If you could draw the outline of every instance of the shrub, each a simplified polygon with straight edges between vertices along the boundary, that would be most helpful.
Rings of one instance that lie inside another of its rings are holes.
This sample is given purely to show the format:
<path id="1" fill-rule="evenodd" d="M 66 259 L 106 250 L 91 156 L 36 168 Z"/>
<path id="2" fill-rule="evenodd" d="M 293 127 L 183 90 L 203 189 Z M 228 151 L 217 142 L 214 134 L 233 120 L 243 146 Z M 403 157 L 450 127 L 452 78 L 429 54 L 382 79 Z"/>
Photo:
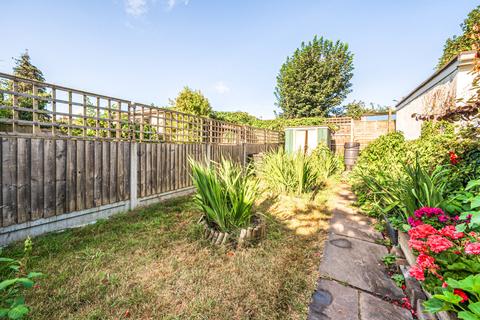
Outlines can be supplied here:
<path id="1" fill-rule="evenodd" d="M 301 153 L 291 154 L 287 153 L 282 149 L 278 149 L 280 150 L 267 153 L 264 157 L 258 169 L 259 174 L 270 190 L 275 192 L 298 195 L 312 191 L 318 184 L 319 173 L 315 168 L 313 162 L 312 157 Z"/>
<path id="2" fill-rule="evenodd" d="M 29 238 L 25 241 L 24 250 L 24 256 L 21 261 L 5 257 L 0 257 L 0 272 L 1 276 L 0 287 L 0 319 L 23 319 L 30 311 L 28 307 L 25 303 L 25 299 L 23 295 L 24 291 L 33 287 L 35 278 L 39 277 L 43 274 L 35 272 L 26 273 L 28 259 L 32 249 L 32 243 Z"/>
<path id="3" fill-rule="evenodd" d="M 335 174 L 339 172 L 342 168 L 343 164 L 339 158 L 324 144 L 319 144 L 314 150 L 311 155 L 312 159 L 312 163 L 314 168 L 317 172 L 318 178 L 322 180 L 320 182 L 324 181 Z"/>
<path id="4" fill-rule="evenodd" d="M 196 202 L 204 214 L 204 218 L 209 225 L 214 226 L 223 232 L 231 232 L 243 227 L 250 225 L 252 221 L 252 209 L 257 193 L 257 182 L 252 175 L 253 171 L 249 168 L 242 170 L 241 166 L 223 158 L 219 164 L 206 165 L 202 163 L 190 160 L 192 172 L 193 183 L 197 190 Z"/>

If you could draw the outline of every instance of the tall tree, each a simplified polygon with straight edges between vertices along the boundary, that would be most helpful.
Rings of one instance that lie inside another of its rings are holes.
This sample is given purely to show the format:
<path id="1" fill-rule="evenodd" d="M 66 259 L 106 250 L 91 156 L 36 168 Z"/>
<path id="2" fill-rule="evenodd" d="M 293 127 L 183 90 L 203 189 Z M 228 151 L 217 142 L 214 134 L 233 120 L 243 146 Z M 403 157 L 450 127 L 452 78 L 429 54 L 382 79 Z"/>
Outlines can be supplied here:
<path id="1" fill-rule="evenodd" d="M 348 44 L 339 41 L 335 42 L 324 38 L 315 36 L 312 41 L 302 44 L 294 53 L 292 57 L 287 57 L 286 61 L 282 66 L 277 77 L 277 85 L 275 91 L 276 105 L 282 109 L 282 116 L 289 118 L 327 116 L 330 110 L 341 103 L 351 91 L 351 79 L 353 75 L 353 54 L 349 51 Z"/>
<path id="2" fill-rule="evenodd" d="M 13 74 L 18 77 L 34 80 L 41 82 L 45 82 L 44 76 L 41 70 L 32 64 L 30 56 L 27 50 L 18 58 L 14 58 L 15 64 L 13 68 Z M 33 109 L 33 98 L 18 96 L 18 107 Z M 18 85 L 17 92 L 27 94 L 33 94 L 33 85 L 26 82 L 19 82 Z M 32 112 L 26 111 L 19 111 L 19 118 L 22 120 L 32 120 L 33 118 Z M 46 98 L 48 95 L 45 88 L 41 87 L 38 87 L 38 96 Z M 38 100 L 38 110 L 44 110 L 47 105 L 47 100 Z M 8 89 L 13 90 L 13 84 L 10 80 L 7 84 Z M 40 114 L 38 119 L 43 120 L 49 117 L 44 114 Z M 9 106 L 13 104 L 12 98 L 8 99 Z"/>
<path id="3" fill-rule="evenodd" d="M 175 100 L 171 102 L 171 103 L 176 110 L 183 112 L 201 116 L 210 116 L 212 112 L 212 109 L 208 100 L 199 90 L 193 90 L 186 86 L 178 95 Z"/>
<path id="4" fill-rule="evenodd" d="M 463 51 L 476 50 L 480 50 L 480 6 L 478 6 L 470 12 L 464 22 L 460 25 L 463 32 L 460 36 L 454 36 L 447 39 L 444 46 L 443 53 L 438 62 L 437 69 L 441 69 L 445 65 L 453 58 L 458 54 Z"/>

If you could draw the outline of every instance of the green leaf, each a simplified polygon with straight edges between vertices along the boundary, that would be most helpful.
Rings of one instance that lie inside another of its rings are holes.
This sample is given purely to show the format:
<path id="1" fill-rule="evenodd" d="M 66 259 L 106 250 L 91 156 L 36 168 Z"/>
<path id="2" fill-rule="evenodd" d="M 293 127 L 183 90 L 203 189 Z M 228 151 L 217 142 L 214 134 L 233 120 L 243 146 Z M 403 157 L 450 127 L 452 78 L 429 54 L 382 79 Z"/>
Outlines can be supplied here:
<path id="1" fill-rule="evenodd" d="M 31 280 L 27 278 L 16 278 L 17 282 L 21 283 L 25 288 L 31 288 L 33 286 L 34 282 Z"/>
<path id="2" fill-rule="evenodd" d="M 437 294 L 433 296 L 434 298 L 447 302 L 458 305 L 462 299 L 460 296 L 456 295 L 453 292 L 445 291 L 444 290 L 443 294 Z"/>
<path id="3" fill-rule="evenodd" d="M 30 279 L 40 277 L 44 275 L 43 273 L 37 272 L 31 272 L 26 276 Z"/>
<path id="4" fill-rule="evenodd" d="M 465 190 L 469 190 L 477 186 L 480 186 L 480 179 L 476 179 L 478 180 L 470 180 L 468 183 L 466 188 L 465 189 Z"/>
<path id="5" fill-rule="evenodd" d="M 8 287 L 15 284 L 16 282 L 17 284 L 17 279 L 8 279 L 6 280 L 5 280 L 1 282 L 0 283 L 0 290 L 3 290 Z"/>
<path id="6" fill-rule="evenodd" d="M 479 317 L 472 313 L 468 311 L 463 311 L 459 312 L 458 315 L 457 315 L 459 319 L 468 320 L 480 320 L 480 317 Z"/>
<path id="7" fill-rule="evenodd" d="M 471 202 L 471 209 L 474 209 L 480 207 L 480 195 L 478 195 L 472 199 Z"/>
<path id="8" fill-rule="evenodd" d="M 423 303 L 425 310 L 426 311 L 430 313 L 435 313 L 449 309 L 447 303 L 441 300 L 434 298 L 433 298 Z"/>
<path id="9" fill-rule="evenodd" d="M 0 308 L 0 318 L 5 317 L 7 316 L 9 309 L 4 308 Z"/>
<path id="10" fill-rule="evenodd" d="M 468 306 L 469 309 L 478 316 L 480 316 L 480 302 L 475 302 L 477 303 L 470 303 Z"/>
<path id="11" fill-rule="evenodd" d="M 24 305 L 19 305 L 11 309 L 10 310 L 8 313 L 8 317 L 11 319 L 16 320 L 14 319 L 19 319 L 23 318 L 27 313 L 28 315 L 29 309 Z"/>
<path id="12" fill-rule="evenodd" d="M 456 231 L 459 232 L 464 232 L 466 229 L 467 225 L 466 223 L 463 223 L 456 225 Z"/>

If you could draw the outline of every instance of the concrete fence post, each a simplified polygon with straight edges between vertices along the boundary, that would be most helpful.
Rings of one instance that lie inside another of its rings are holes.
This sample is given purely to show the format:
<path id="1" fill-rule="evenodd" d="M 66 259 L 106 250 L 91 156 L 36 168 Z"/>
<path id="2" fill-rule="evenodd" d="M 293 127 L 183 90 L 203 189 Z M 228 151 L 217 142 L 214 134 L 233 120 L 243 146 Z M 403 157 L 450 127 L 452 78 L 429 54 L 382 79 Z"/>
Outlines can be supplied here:
<path id="1" fill-rule="evenodd" d="M 138 144 L 132 141 L 130 144 L 130 209 L 132 210 L 138 206 L 138 192 L 137 188 L 138 184 L 137 185 L 138 167 Z"/>

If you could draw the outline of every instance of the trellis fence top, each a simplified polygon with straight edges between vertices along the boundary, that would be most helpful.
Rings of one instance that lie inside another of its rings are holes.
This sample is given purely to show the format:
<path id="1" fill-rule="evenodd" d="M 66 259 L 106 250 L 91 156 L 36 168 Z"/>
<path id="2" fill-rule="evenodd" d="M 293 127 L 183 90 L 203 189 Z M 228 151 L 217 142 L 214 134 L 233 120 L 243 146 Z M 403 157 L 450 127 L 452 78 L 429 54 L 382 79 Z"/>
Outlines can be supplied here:
<path id="1" fill-rule="evenodd" d="M 244 126 L 217 120 L 135 102 L 128 100 L 18 77 L 0 72 L 0 132 L 27 135 L 106 140 L 152 142 L 231 144 L 252 143 L 281 143 L 281 132 L 248 126 Z"/>

